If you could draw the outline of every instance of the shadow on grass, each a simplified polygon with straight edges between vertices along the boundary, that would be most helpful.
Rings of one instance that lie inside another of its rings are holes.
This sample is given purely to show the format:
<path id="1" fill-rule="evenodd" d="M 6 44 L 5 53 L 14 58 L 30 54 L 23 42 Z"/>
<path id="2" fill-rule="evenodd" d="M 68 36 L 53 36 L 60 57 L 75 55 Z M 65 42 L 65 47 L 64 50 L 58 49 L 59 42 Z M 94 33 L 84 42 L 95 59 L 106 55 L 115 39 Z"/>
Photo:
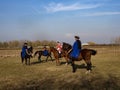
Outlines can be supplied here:
<path id="1" fill-rule="evenodd" d="M 46 63 L 49 61 L 53 62 L 54 61 L 56 60 L 54 59 L 50 60 L 46 60 L 48 61 L 44 60 L 33 62 L 31 62 L 31 65 L 37 64 Z"/>
<path id="2" fill-rule="evenodd" d="M 77 64 L 75 65 L 77 69 L 86 69 L 88 67 L 84 64 L 78 65 Z M 95 68 L 97 66 L 92 66 L 92 68 Z"/>
<path id="3" fill-rule="evenodd" d="M 109 78 L 107 79 L 105 78 L 100 75 L 96 75 L 95 77 L 94 75 L 92 76 L 91 77 L 87 79 L 86 76 L 82 76 L 81 78 L 78 78 L 74 80 L 72 80 L 68 82 L 68 80 L 64 78 L 65 79 L 61 79 L 58 81 L 55 80 L 58 78 L 53 77 L 55 78 L 48 77 L 44 79 L 39 81 L 33 80 L 29 81 L 25 81 L 20 84 L 18 85 L 20 86 L 10 85 L 5 84 L 5 86 L 0 89 L 3 90 L 120 90 L 120 83 L 119 85 L 120 81 L 118 80 L 119 79 L 113 76 L 109 75 L 108 74 Z"/>

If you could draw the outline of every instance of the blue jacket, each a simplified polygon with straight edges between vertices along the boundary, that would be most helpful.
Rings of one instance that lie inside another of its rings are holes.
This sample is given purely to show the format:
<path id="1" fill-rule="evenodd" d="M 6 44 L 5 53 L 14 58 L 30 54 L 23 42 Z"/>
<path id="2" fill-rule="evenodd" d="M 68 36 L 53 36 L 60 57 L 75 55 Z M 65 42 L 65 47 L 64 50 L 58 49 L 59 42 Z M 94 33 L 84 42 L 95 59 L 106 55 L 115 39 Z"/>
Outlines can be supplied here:
<path id="1" fill-rule="evenodd" d="M 22 49 L 22 53 L 21 54 L 23 58 L 25 57 L 27 53 L 26 54 L 27 46 L 23 46 Z"/>
<path id="2" fill-rule="evenodd" d="M 72 51 L 70 55 L 72 57 L 77 58 L 79 56 L 81 49 L 81 41 L 80 40 L 76 40 L 73 45 Z"/>

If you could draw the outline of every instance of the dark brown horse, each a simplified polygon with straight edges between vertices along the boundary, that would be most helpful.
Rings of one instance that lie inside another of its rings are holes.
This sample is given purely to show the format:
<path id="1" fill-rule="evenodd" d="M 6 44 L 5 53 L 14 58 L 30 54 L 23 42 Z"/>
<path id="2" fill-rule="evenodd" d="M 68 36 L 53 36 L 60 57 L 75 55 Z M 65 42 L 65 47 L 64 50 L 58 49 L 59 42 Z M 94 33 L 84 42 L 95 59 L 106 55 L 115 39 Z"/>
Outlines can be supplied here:
<path id="1" fill-rule="evenodd" d="M 53 60 L 51 54 L 52 53 L 47 50 L 48 51 L 45 55 L 44 52 L 45 51 L 40 50 L 38 52 L 37 50 L 34 54 L 34 58 L 38 53 L 38 61 L 42 62 L 41 61 L 41 56 L 45 56 L 46 58 L 46 63 L 49 57 L 50 57 L 53 62 Z"/>
<path id="2" fill-rule="evenodd" d="M 74 61 L 79 61 L 83 59 L 86 63 L 87 65 L 87 71 L 89 71 L 90 73 L 92 65 L 91 60 L 91 55 L 96 55 L 97 51 L 92 49 L 83 49 L 81 50 L 79 55 L 78 58 L 74 58 L 70 56 L 70 54 L 72 50 L 72 46 L 70 44 L 63 42 L 62 50 L 65 52 L 66 52 L 67 55 L 66 55 L 69 59 L 70 60 L 73 72 L 77 71 L 76 70 L 76 67 Z"/>
<path id="3" fill-rule="evenodd" d="M 56 61 L 56 65 L 60 65 L 60 63 L 59 58 L 60 58 L 64 57 L 66 61 L 67 63 L 68 61 L 68 59 L 66 55 L 68 55 L 64 53 L 66 52 L 61 52 L 61 54 L 59 54 L 58 50 L 56 48 L 52 47 L 50 47 L 50 52 L 52 52 Z"/>

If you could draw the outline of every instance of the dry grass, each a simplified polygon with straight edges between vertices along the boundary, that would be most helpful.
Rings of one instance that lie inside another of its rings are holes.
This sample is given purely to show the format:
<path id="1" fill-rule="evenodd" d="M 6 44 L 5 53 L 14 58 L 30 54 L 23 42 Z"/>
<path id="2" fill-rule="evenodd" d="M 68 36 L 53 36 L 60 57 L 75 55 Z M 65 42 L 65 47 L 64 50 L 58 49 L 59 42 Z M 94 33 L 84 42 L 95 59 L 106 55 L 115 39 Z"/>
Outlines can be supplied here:
<path id="1" fill-rule="evenodd" d="M 37 60 L 37 57 L 31 59 L 31 65 L 29 66 L 24 65 L 26 64 L 21 64 L 21 60 L 19 56 L 20 50 L 0 50 L 0 56 L 1 54 L 0 61 L 0 90 L 120 90 L 120 47 L 88 47 L 91 48 L 96 49 L 98 52 L 96 56 L 92 56 L 92 62 L 93 66 L 92 71 L 90 74 L 85 74 L 86 70 L 84 67 L 85 64 L 84 61 L 78 62 L 76 62 L 77 68 L 78 66 L 76 73 L 72 73 L 72 69 L 70 65 L 67 66 L 64 64 L 65 60 L 63 59 L 61 59 L 62 64 L 60 66 L 56 66 L 56 65 L 55 61 L 51 61 L 39 63 Z M 42 57 L 43 60 L 45 60 L 45 57 Z"/>

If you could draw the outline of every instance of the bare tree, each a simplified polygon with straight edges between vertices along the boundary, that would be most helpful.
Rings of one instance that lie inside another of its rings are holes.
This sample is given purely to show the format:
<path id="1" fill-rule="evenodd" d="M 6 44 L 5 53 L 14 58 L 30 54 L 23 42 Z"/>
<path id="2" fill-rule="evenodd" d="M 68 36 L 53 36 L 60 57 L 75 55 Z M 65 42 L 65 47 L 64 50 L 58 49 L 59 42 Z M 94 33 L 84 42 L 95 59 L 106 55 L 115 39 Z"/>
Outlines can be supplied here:
<path id="1" fill-rule="evenodd" d="M 113 43 L 111 44 L 116 44 L 120 45 L 120 35 L 119 37 L 113 38 L 111 42 Z"/>

